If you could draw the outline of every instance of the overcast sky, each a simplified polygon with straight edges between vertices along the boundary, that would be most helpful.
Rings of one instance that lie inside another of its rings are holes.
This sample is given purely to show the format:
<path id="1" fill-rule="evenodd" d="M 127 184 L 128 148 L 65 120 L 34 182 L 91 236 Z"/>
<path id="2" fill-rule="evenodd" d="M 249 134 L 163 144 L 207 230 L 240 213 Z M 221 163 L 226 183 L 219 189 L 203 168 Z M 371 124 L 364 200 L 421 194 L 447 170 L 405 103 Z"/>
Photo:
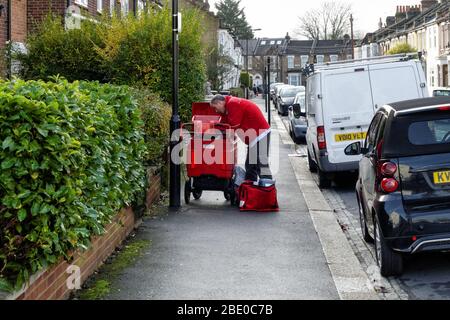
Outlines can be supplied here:
<path id="1" fill-rule="evenodd" d="M 320 6 L 320 1 L 302 0 L 241 0 L 241 4 L 245 9 L 246 16 L 248 21 L 253 28 L 261 28 L 262 30 L 255 33 L 255 37 L 284 37 L 288 31 L 291 36 L 295 28 L 298 24 L 298 18 L 304 11 Z M 378 23 L 380 17 L 385 21 L 386 16 L 395 14 L 396 5 L 411 5 L 420 4 L 420 0 L 349 0 L 347 1 L 340 1 L 352 4 L 354 18 L 355 30 L 364 33 L 375 31 L 378 27 Z M 209 0 L 212 10 L 216 11 L 214 4 L 220 0 Z"/>

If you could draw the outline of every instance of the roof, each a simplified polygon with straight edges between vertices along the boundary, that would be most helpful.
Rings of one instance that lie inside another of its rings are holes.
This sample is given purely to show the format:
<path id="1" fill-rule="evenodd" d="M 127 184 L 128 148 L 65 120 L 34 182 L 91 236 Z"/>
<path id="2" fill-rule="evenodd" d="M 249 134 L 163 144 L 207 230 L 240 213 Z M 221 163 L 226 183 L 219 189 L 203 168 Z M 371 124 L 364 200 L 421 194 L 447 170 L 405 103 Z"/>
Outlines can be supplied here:
<path id="1" fill-rule="evenodd" d="M 375 31 L 374 35 L 377 41 L 382 41 L 386 39 L 390 39 L 393 35 L 396 36 L 406 33 L 413 29 L 419 28 L 419 27 L 436 18 L 439 20 L 446 20 L 450 6 L 450 2 L 444 1 L 434 5 L 426 10 L 419 14 L 410 16 L 403 19 L 391 25 L 382 28 Z M 439 17 L 439 14 L 444 14 L 444 16 Z"/>
<path id="2" fill-rule="evenodd" d="M 448 96 L 442 96 L 440 97 L 435 97 L 416 99 L 397 102 L 389 104 L 395 111 L 402 111 L 406 110 L 419 108 L 424 107 L 439 105 L 447 104 L 450 105 L 450 97 Z"/>
<path id="3" fill-rule="evenodd" d="M 344 50 L 349 48 L 349 45 L 346 45 L 345 40 L 319 40 L 316 44 L 314 51 L 315 54 L 340 54 Z M 286 49 L 285 54 L 293 54 L 297 55 L 302 54 L 309 55 L 311 51 L 313 44 L 313 40 L 291 40 Z"/>

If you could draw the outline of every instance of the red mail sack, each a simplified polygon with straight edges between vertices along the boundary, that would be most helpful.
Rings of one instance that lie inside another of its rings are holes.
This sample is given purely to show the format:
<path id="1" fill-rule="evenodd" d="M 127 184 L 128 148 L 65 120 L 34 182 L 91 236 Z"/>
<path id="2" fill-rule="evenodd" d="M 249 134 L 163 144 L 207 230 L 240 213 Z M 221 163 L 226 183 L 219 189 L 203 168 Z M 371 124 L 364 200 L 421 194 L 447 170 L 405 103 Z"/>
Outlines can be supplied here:
<path id="1" fill-rule="evenodd" d="M 239 188 L 240 210 L 241 211 L 272 212 L 278 212 L 279 208 L 277 200 L 277 191 L 275 185 L 270 186 L 268 187 L 256 186 L 250 181 L 244 181 Z"/>

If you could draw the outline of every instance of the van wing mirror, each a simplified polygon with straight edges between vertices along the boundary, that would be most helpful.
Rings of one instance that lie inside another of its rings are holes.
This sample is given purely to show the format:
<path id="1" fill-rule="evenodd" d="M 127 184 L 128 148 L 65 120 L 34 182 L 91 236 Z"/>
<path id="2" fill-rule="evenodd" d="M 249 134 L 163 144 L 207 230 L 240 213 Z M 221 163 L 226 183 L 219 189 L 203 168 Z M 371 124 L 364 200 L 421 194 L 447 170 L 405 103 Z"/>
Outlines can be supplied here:
<path id="1" fill-rule="evenodd" d="M 292 105 L 293 110 L 296 117 L 306 117 L 306 112 L 302 112 L 301 109 L 301 105 L 298 103 L 296 103 Z"/>
<path id="2" fill-rule="evenodd" d="M 358 141 L 347 146 L 344 151 L 346 155 L 351 156 L 358 155 L 362 154 L 364 150 L 363 149 L 361 146 L 361 142 Z"/>

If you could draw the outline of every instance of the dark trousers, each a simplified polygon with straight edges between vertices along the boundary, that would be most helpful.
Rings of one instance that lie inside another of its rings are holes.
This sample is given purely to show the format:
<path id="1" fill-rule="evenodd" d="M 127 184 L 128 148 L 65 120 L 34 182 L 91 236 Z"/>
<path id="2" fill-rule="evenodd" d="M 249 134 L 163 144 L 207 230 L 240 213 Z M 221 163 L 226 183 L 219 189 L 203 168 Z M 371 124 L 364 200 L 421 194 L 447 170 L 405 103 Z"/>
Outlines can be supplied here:
<path id="1" fill-rule="evenodd" d="M 270 138 L 270 133 L 263 138 L 259 141 L 252 147 L 248 146 L 247 158 L 245 163 L 246 175 L 246 180 L 257 181 L 259 176 L 261 175 L 261 167 L 268 167 L 268 155 L 269 147 L 268 149 Z"/>

